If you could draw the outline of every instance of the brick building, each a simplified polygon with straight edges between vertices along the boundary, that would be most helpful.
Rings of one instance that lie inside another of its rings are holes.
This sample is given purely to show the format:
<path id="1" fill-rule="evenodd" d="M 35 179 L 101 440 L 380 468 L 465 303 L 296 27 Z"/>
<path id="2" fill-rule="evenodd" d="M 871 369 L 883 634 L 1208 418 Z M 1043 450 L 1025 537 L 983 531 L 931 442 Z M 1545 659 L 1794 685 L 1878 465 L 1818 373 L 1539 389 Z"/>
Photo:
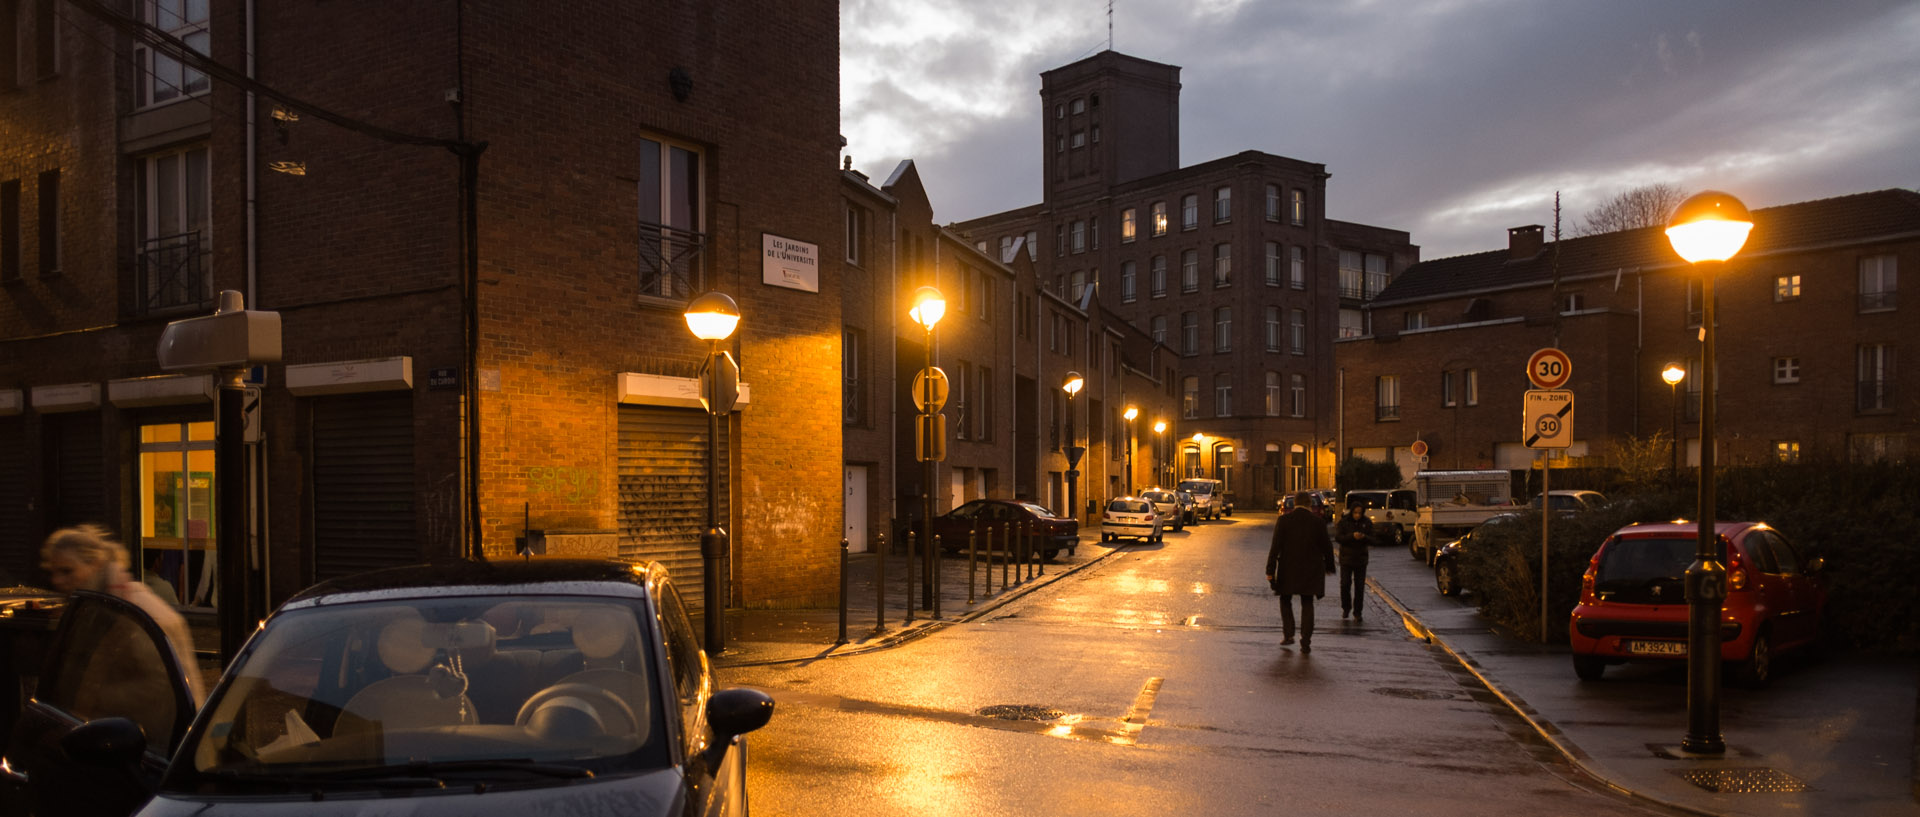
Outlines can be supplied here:
<path id="1" fill-rule="evenodd" d="M 1181 404 L 1172 452 L 1178 473 L 1222 478 L 1244 507 L 1272 507 L 1279 493 L 1331 483 L 1336 435 L 1333 338 L 1365 332 L 1363 304 L 1419 255 L 1405 232 L 1332 220 L 1326 214 L 1328 172 L 1324 165 L 1252 150 L 1186 167 L 1179 165 L 1179 68 L 1107 51 L 1042 74 L 1041 100 L 1044 195 L 1040 204 L 960 222 L 954 229 L 988 246 L 1028 245 L 1044 289 L 1077 301 L 1090 289 L 1104 310 L 1173 349 L 1179 358 L 1172 381 Z"/>
<path id="2" fill-rule="evenodd" d="M 705 522 L 707 417 L 692 397 L 706 351 L 680 316 L 688 298 L 713 288 L 735 297 L 744 319 L 725 347 L 741 365 L 744 397 L 722 424 L 722 523 L 731 532 L 730 605 L 832 604 L 840 527 L 840 280 L 845 244 L 835 161 L 838 145 L 838 13 L 835 4 L 665 0 L 577 9 L 559 17 L 535 6 L 392 4 L 346 9 L 308 4 L 45 3 L 0 3 L 0 233 L 0 556 L 10 570 L 36 575 L 38 543 L 51 528 L 88 520 L 115 530 L 146 565 L 171 577 L 190 609 L 214 605 L 212 486 L 230 475 L 213 471 L 211 377 L 160 372 L 154 346 L 168 321 L 208 313 L 219 290 L 242 291 L 249 307 L 281 314 L 285 363 L 264 367 L 249 489 L 257 500 L 247 536 L 266 545 L 267 605 L 312 581 L 359 569 L 469 552 L 506 557 L 528 530 L 551 551 L 665 561 L 701 606 L 698 534 Z M 205 55 L 172 54 L 177 40 Z"/>
<path id="3" fill-rule="evenodd" d="M 1407 269 L 1372 302 L 1373 333 L 1337 343 L 1336 359 L 1345 383 L 1341 432 L 1346 452 L 1372 459 L 1397 461 L 1409 476 L 1418 465 L 1408 447 L 1417 439 L 1427 442 L 1429 467 L 1526 469 L 1534 459 L 1521 438 L 1527 359 L 1538 348 L 1564 349 L 1573 364 L 1574 436 L 1567 454 L 1577 464 L 1612 465 L 1612 444 L 1660 434 L 1681 439 L 1684 463 L 1699 464 L 1699 429 L 1700 290 L 1696 272 L 1674 254 L 1661 228 L 1647 228 L 1549 242 L 1538 225 L 1510 229 L 1508 249 L 1422 262 Z M 1920 263 L 1920 193 L 1895 189 L 1758 209 L 1748 242 L 1716 281 L 1717 461 L 1905 458 L 1920 422 L 1920 383 L 1895 366 L 1897 350 L 1920 344 L 1920 326 L 1898 300 L 1897 269 Z M 1691 374 L 1673 388 L 1660 377 L 1670 362 Z"/>

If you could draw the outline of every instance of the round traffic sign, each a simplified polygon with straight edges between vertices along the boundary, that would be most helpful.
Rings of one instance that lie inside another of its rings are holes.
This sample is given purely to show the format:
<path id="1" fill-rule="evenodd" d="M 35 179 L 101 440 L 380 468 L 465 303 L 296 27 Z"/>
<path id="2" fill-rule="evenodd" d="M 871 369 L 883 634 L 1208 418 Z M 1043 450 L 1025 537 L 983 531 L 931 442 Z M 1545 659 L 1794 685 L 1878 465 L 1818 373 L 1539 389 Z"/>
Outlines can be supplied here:
<path id="1" fill-rule="evenodd" d="M 929 414 L 939 412 L 944 406 L 949 394 L 949 380 L 942 370 L 937 367 L 930 367 L 915 376 L 911 386 L 911 392 L 914 403 L 922 412 Z"/>
<path id="2" fill-rule="evenodd" d="M 1423 440 L 1414 440 L 1410 447 L 1411 453 L 1416 457 L 1424 457 L 1429 452 L 1429 444 Z"/>
<path id="3" fill-rule="evenodd" d="M 1559 389 L 1570 380 L 1571 370 L 1570 358 L 1563 350 L 1549 347 L 1538 350 L 1531 355 L 1527 363 L 1527 374 L 1531 382 L 1536 388 L 1546 390 Z"/>

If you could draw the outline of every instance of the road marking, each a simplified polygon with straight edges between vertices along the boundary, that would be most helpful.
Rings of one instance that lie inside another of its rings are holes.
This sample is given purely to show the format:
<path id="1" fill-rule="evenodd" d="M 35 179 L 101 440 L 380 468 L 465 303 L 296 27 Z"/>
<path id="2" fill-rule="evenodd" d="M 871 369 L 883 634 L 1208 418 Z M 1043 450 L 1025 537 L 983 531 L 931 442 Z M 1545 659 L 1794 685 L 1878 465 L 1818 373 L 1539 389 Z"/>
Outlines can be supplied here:
<path id="1" fill-rule="evenodd" d="M 1138 734 L 1143 730 L 1164 678 L 1152 677 L 1147 680 L 1128 711 L 1121 720 L 1121 736 L 1112 741 L 1124 745 L 1133 745 L 1137 740 Z"/>

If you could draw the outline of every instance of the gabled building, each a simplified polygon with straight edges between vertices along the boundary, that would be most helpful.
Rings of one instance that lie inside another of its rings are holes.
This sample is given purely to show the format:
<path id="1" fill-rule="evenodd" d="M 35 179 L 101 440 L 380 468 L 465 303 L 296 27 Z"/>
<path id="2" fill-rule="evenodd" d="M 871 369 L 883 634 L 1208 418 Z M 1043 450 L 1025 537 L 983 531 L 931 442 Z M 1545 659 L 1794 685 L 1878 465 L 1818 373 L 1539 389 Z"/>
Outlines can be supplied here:
<path id="1" fill-rule="evenodd" d="M 1243 507 L 1271 507 L 1282 492 L 1331 484 L 1336 436 L 1333 339 L 1365 332 L 1363 304 L 1419 255 L 1405 232 L 1331 220 L 1326 211 L 1329 172 L 1320 164 L 1253 150 L 1185 167 L 1179 163 L 1179 68 L 1109 51 L 1041 74 L 1043 200 L 1039 204 L 959 222 L 953 228 L 984 247 L 1028 246 L 1043 288 L 1075 303 L 1092 291 L 1101 308 L 1176 352 L 1180 359 L 1170 377 L 1180 404 L 1172 453 L 1177 474 L 1222 478 Z"/>
<path id="2" fill-rule="evenodd" d="M 1530 386 L 1525 369 L 1530 354 L 1544 347 L 1559 347 L 1572 361 L 1573 435 L 1567 454 L 1576 464 L 1609 465 L 1611 446 L 1631 438 L 1678 437 L 1684 465 L 1701 462 L 1698 431 L 1701 303 L 1698 273 L 1676 255 L 1659 227 L 1548 241 L 1541 226 L 1510 229 L 1507 249 L 1421 262 L 1407 269 L 1372 302 L 1372 333 L 1338 342 L 1336 356 L 1344 385 L 1340 431 L 1347 454 L 1398 462 L 1408 475 L 1420 466 L 1411 444 L 1425 442 L 1429 468 L 1528 468 L 1535 455 L 1522 438 L 1522 399 Z M 1894 189 L 1758 209 L 1750 239 L 1716 279 L 1717 463 L 1771 460 L 1906 458 L 1920 423 L 1920 382 L 1896 365 L 1900 350 L 1920 344 L 1920 324 L 1899 297 L 1898 269 L 1920 264 L 1920 193 Z M 1672 388 L 1660 375 L 1672 363 L 1689 374 Z"/>

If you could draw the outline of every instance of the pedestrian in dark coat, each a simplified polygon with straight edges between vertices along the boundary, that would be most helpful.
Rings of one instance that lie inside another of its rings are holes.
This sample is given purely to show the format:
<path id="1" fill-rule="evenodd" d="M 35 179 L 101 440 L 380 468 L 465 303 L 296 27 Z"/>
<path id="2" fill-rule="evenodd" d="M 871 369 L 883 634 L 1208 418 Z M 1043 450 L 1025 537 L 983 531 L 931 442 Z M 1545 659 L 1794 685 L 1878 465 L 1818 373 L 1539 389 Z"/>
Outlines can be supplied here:
<path id="1" fill-rule="evenodd" d="M 1338 549 L 1340 601 L 1343 618 L 1351 614 L 1356 620 L 1361 619 L 1364 607 L 1364 591 L 1370 544 L 1373 537 L 1373 526 L 1364 505 L 1355 503 L 1339 521 L 1336 530 Z"/>
<path id="2" fill-rule="evenodd" d="M 1300 630 L 1302 654 L 1309 653 L 1314 624 L 1313 599 L 1325 596 L 1325 577 L 1334 573 L 1336 566 L 1332 543 L 1324 520 L 1310 510 L 1312 496 L 1302 493 L 1296 495 L 1293 509 L 1280 516 L 1276 523 L 1266 564 L 1267 578 L 1275 593 L 1280 596 L 1283 628 L 1283 645 L 1293 644 L 1296 625 L 1292 601 L 1294 596 L 1300 596 Z"/>

